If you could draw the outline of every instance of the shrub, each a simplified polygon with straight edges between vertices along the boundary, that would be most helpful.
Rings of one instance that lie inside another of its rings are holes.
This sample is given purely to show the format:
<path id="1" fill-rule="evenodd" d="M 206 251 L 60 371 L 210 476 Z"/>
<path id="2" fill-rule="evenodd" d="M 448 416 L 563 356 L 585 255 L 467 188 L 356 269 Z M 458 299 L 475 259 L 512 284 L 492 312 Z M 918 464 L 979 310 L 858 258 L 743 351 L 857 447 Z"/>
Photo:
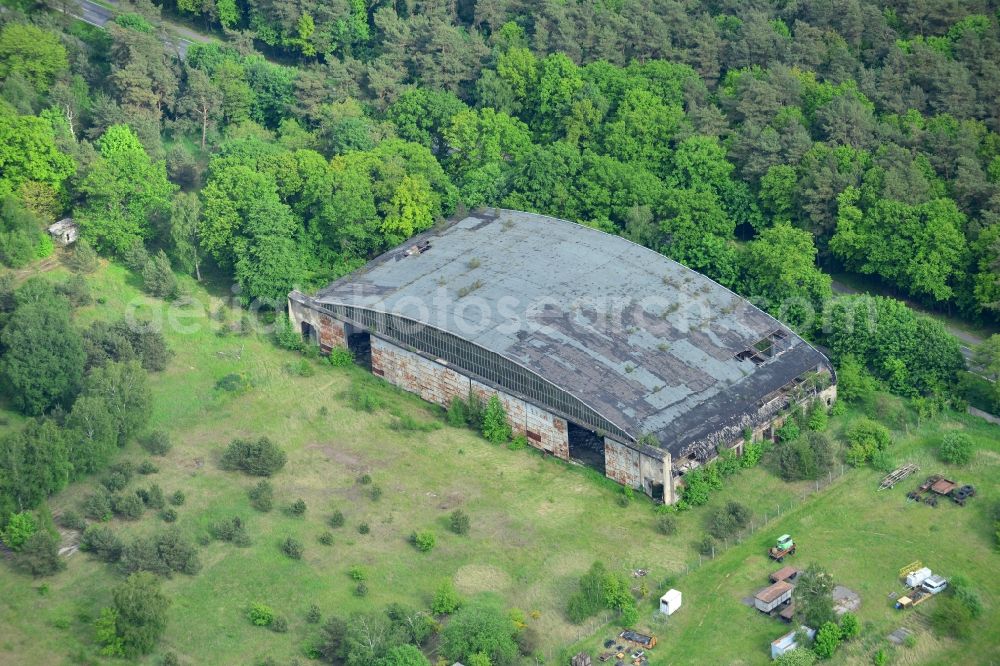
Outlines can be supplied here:
<path id="1" fill-rule="evenodd" d="M 255 476 L 271 476 L 282 468 L 287 460 L 287 456 L 276 444 L 266 437 L 255 440 L 234 439 L 223 454 L 220 462 L 223 469 L 234 470 L 238 469 Z"/>
<path id="2" fill-rule="evenodd" d="M 270 626 L 274 620 L 274 611 L 268 606 L 262 603 L 254 602 L 248 607 L 247 616 L 253 625 L 258 626 Z"/>
<path id="3" fill-rule="evenodd" d="M 431 607 L 432 612 L 438 615 L 444 615 L 451 614 L 458 610 L 462 604 L 461 600 L 451 581 L 445 581 L 435 592 L 432 602 Z"/>
<path id="4" fill-rule="evenodd" d="M 362 522 L 358 527 L 358 532 L 363 535 L 366 535 L 370 533 L 370 525 L 366 522 Z"/>
<path id="5" fill-rule="evenodd" d="M 348 576 L 352 579 L 356 581 L 362 581 L 366 580 L 366 574 L 364 570 L 360 566 L 354 565 L 348 569 Z"/>
<path id="6" fill-rule="evenodd" d="M 412 533 L 410 537 L 410 541 L 420 552 L 428 552 L 434 547 L 436 540 L 434 533 L 428 530 L 424 530 Z"/>
<path id="7" fill-rule="evenodd" d="M 59 518 L 59 523 L 62 527 L 73 530 L 84 530 L 87 525 L 83 517 L 75 511 L 71 510 L 65 510 Z"/>
<path id="8" fill-rule="evenodd" d="M 826 622 L 820 628 L 815 635 L 813 647 L 814 652 L 822 659 L 827 659 L 833 656 L 839 645 L 841 640 L 841 634 L 840 629 L 834 622 Z"/>
<path id="9" fill-rule="evenodd" d="M 365 386 L 353 387 L 349 395 L 349 399 L 352 406 L 355 410 L 371 413 L 375 412 L 383 406 L 383 399 L 372 389 Z"/>
<path id="10" fill-rule="evenodd" d="M 342 527 L 345 521 L 344 514 L 339 510 L 335 510 L 328 520 L 328 523 L 331 527 L 336 528 Z"/>
<path id="11" fill-rule="evenodd" d="M 240 395 L 250 390 L 253 386 L 253 382 L 251 378 L 244 373 L 230 373 L 219 379 L 216 383 L 216 388 L 225 392 Z"/>
<path id="12" fill-rule="evenodd" d="M 861 626 L 857 616 L 849 612 L 845 612 L 840 619 L 840 631 L 842 640 L 849 640 L 858 636 L 861 630 Z"/>
<path id="13" fill-rule="evenodd" d="M 162 490 L 157 484 L 152 484 L 146 492 L 145 503 L 149 508 L 156 509 L 162 509 L 166 503 Z"/>
<path id="14" fill-rule="evenodd" d="M 854 466 L 860 466 L 868 462 L 876 452 L 888 449 L 891 443 L 891 434 L 886 427 L 870 419 L 864 418 L 857 421 L 847 430 L 846 436 L 849 447 L 847 455 L 847 461 Z"/>
<path id="15" fill-rule="evenodd" d="M 171 298 L 177 294 L 177 280 L 171 269 L 169 259 L 161 249 L 157 254 L 149 259 L 143 268 L 142 275 L 145 290 L 152 295 L 161 298 Z"/>
<path id="16" fill-rule="evenodd" d="M 305 617 L 306 622 L 312 624 L 318 624 L 321 620 L 321 613 L 320 609 L 316 604 L 312 604 L 307 611 Z"/>
<path id="17" fill-rule="evenodd" d="M 308 359 L 300 358 L 293 362 L 286 364 L 286 371 L 291 375 L 301 377 L 310 377 L 315 375 L 315 367 Z"/>
<path id="18" fill-rule="evenodd" d="M 288 630 L 288 624 L 286 619 L 282 616 L 275 616 L 270 626 L 271 630 L 277 633 L 286 633 Z"/>
<path id="19" fill-rule="evenodd" d="M 248 495 L 252 506 L 256 509 L 262 512 L 268 512 L 272 510 L 273 506 L 273 489 L 270 483 L 266 480 L 262 480 L 257 484 L 248 490 Z"/>
<path id="20" fill-rule="evenodd" d="M 81 238 L 76 241 L 72 252 L 67 259 L 66 262 L 69 268 L 76 273 L 91 273 L 97 269 L 98 265 L 98 258 L 97 254 L 89 243 L 85 239 Z"/>
<path id="21" fill-rule="evenodd" d="M 715 539 L 710 535 L 706 535 L 703 539 L 696 544 L 696 548 L 700 554 L 707 556 L 711 556 L 714 554 L 717 543 Z"/>
<path id="22" fill-rule="evenodd" d="M 57 537 L 47 530 L 40 530 L 31 535 L 24 543 L 16 554 L 14 562 L 17 568 L 34 576 L 42 576 L 51 575 L 65 568 L 66 564 L 59 555 L 59 541 Z"/>
<path id="23" fill-rule="evenodd" d="M 511 427 L 508 421 L 506 412 L 498 396 L 493 393 L 488 402 L 483 417 L 481 432 L 484 437 L 489 441 L 493 443 L 502 443 L 508 441 L 511 437 L 512 432 Z"/>
<path id="24" fill-rule="evenodd" d="M 108 527 L 104 525 L 90 525 L 83 533 L 80 543 L 80 549 L 93 554 L 97 558 L 108 563 L 118 561 L 122 555 L 123 544 L 120 538 Z"/>
<path id="25" fill-rule="evenodd" d="M 447 421 L 450 426 L 457 427 L 464 427 L 468 425 L 468 412 L 466 402 L 460 398 L 456 397 L 450 401 L 447 412 Z"/>
<path id="26" fill-rule="evenodd" d="M 176 522 L 178 515 L 175 509 L 171 508 L 167 508 L 161 512 L 160 516 L 163 521 L 169 523 Z"/>
<path id="27" fill-rule="evenodd" d="M 109 493 L 102 488 L 97 492 L 91 494 L 85 499 L 81 508 L 85 516 L 93 520 L 102 521 L 106 521 L 112 516 L 111 497 Z"/>
<path id="28" fill-rule="evenodd" d="M 358 477 L 357 482 L 361 485 L 368 485 L 372 483 L 372 478 L 369 474 L 365 473 Z"/>
<path id="29" fill-rule="evenodd" d="M 148 475 L 158 473 L 159 469 L 152 461 L 146 460 L 139 464 L 137 469 L 138 473 L 144 475 Z"/>
<path id="30" fill-rule="evenodd" d="M 333 534 L 327 531 L 320 534 L 318 540 L 322 545 L 326 545 L 328 546 L 334 544 L 334 539 Z"/>
<path id="31" fill-rule="evenodd" d="M 449 529 L 454 533 L 460 535 L 464 535 L 468 533 L 471 524 L 470 517 L 465 512 L 460 509 L 456 509 L 449 515 Z"/>
<path id="32" fill-rule="evenodd" d="M 331 350 L 327 357 L 329 364 L 335 367 L 350 367 L 355 361 L 353 353 L 348 349 L 341 347 L 336 347 Z"/>
<path id="33" fill-rule="evenodd" d="M 657 517 L 656 526 L 657 530 L 662 534 L 669 536 L 676 533 L 677 527 L 676 518 L 670 514 L 664 514 Z"/>
<path id="34" fill-rule="evenodd" d="M 761 442 L 746 441 L 743 450 L 743 455 L 741 459 L 741 466 L 744 468 L 750 468 L 756 466 L 759 462 L 763 455 L 765 445 Z"/>
<path id="35" fill-rule="evenodd" d="M 939 451 L 939 455 L 942 461 L 955 465 L 967 465 L 971 460 L 973 452 L 973 442 L 970 436 L 963 432 L 953 432 L 955 431 L 944 434 Z"/>
<path id="36" fill-rule="evenodd" d="M 141 517 L 145 509 L 145 505 L 140 496 L 136 493 L 128 493 L 126 494 L 113 496 L 111 503 L 113 513 L 125 519 L 134 520 Z"/>
<path id="37" fill-rule="evenodd" d="M 801 431 L 797 423 L 794 419 L 790 418 L 776 431 L 776 435 L 779 442 L 789 442 L 793 441 L 799 437 Z"/>
<path id="38" fill-rule="evenodd" d="M 194 545 L 173 526 L 158 534 L 150 537 L 140 536 L 127 543 L 122 552 L 119 567 L 126 575 L 141 571 L 147 571 L 161 575 L 170 575 L 173 571 L 193 575 L 202 568 Z"/>
<path id="39" fill-rule="evenodd" d="M 161 430 L 156 430 L 141 439 L 140 443 L 144 449 L 153 455 L 162 456 L 166 455 L 172 447 L 172 444 L 168 433 Z"/>
<path id="40" fill-rule="evenodd" d="M 184 504 L 186 498 L 184 493 L 179 490 L 172 493 L 169 499 L 170 504 L 176 506 L 180 506 Z"/>
<path id="41" fill-rule="evenodd" d="M 33 516 L 27 512 L 19 512 L 11 516 L 7 526 L 0 534 L 0 540 L 12 550 L 16 551 L 20 550 L 30 537 L 39 530 Z"/>
<path id="42" fill-rule="evenodd" d="M 284 554 L 290 558 L 298 560 L 303 556 L 303 547 L 302 543 L 291 537 L 287 537 L 281 544 L 281 549 Z"/>
<path id="43" fill-rule="evenodd" d="M 382 490 L 380 486 L 374 483 L 369 490 L 369 496 L 372 501 L 377 501 L 381 498 L 382 494 Z"/>
<path id="44" fill-rule="evenodd" d="M 250 545 L 250 540 L 242 519 L 237 516 L 235 517 L 215 522 L 210 529 L 211 534 L 215 539 L 233 543 L 238 546 L 244 547 Z"/>
<path id="45" fill-rule="evenodd" d="M 354 595 L 358 597 L 363 597 L 367 596 L 369 590 L 367 584 L 364 582 L 359 582 L 354 590 Z"/>
<path id="46" fill-rule="evenodd" d="M 982 600 L 976 590 L 964 576 L 955 575 L 950 582 L 953 595 L 969 612 L 972 618 L 977 618 L 982 614 L 983 608 Z"/>
<path id="47" fill-rule="evenodd" d="M 808 430 L 817 431 L 824 431 L 828 426 L 828 414 L 825 408 L 820 404 L 816 404 L 810 413 L 807 424 Z"/>
<path id="48" fill-rule="evenodd" d="M 279 347 L 293 351 L 299 351 L 303 349 L 304 345 L 303 339 L 301 333 L 297 331 L 285 314 L 280 314 L 276 317 L 275 324 L 275 342 Z"/>
<path id="49" fill-rule="evenodd" d="M 523 434 L 515 435 L 508 445 L 508 449 L 512 451 L 518 451 L 526 449 L 529 445 L 528 438 Z"/>
<path id="50" fill-rule="evenodd" d="M 307 508 L 306 504 L 303 499 L 299 498 L 289 506 L 288 511 L 291 515 L 297 516 L 301 516 L 305 514 Z"/>

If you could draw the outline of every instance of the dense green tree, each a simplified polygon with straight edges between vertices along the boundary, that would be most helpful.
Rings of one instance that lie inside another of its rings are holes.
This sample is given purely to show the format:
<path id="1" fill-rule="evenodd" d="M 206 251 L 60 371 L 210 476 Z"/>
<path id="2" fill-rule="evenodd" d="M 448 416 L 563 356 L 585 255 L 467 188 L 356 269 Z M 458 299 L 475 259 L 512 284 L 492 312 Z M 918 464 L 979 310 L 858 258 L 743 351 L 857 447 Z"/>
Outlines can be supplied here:
<path id="1" fill-rule="evenodd" d="M 18 75 L 23 76 L 39 91 L 47 90 L 57 77 L 68 68 L 67 52 L 56 34 L 29 24 L 9 22 L 0 31 L 0 79 Z"/>
<path id="2" fill-rule="evenodd" d="M 92 369 L 85 382 L 84 395 L 102 399 L 114 421 L 119 446 L 123 446 L 128 438 L 140 430 L 148 420 L 151 397 L 147 375 L 139 362 L 133 360 L 125 362 L 110 362 L 100 367 Z"/>
<path id="3" fill-rule="evenodd" d="M 201 204 L 197 194 L 181 192 L 175 195 L 172 202 L 169 220 L 169 234 L 172 257 L 179 267 L 189 273 L 193 272 L 196 278 L 201 281 L 201 254 L 199 238 L 199 225 L 201 210 Z"/>
<path id="4" fill-rule="evenodd" d="M 57 405 L 68 406 L 80 388 L 85 360 L 81 336 L 71 324 L 66 301 L 55 296 L 36 302 L 29 302 L 16 308 L 0 333 L 0 339 L 4 352 L 0 364 L 0 374 L 15 407 L 26 414 L 40 414 Z"/>
<path id="5" fill-rule="evenodd" d="M 101 470 L 107 465 L 117 448 L 118 433 L 115 421 L 112 416 L 104 399 L 98 396 L 85 395 L 77 398 L 66 420 L 65 428 L 68 457 L 73 469 L 73 476 L 76 477 Z"/>
<path id="6" fill-rule="evenodd" d="M 458 610 L 445 627 L 441 634 L 441 650 L 449 659 L 467 661 L 471 655 L 482 652 L 487 655 L 494 666 L 507 666 L 514 663 L 518 655 L 518 649 L 514 638 L 516 628 L 510 618 L 496 602 L 483 597 L 474 601 Z"/>
<path id="7" fill-rule="evenodd" d="M 48 496 L 63 489 L 67 485 L 72 469 L 67 450 L 63 432 L 51 419 L 40 422 L 31 421 L 20 430 L 9 433 L 0 439 L 0 515 L 33 508 Z"/>
<path id="8" fill-rule="evenodd" d="M 120 643 L 124 655 L 133 657 L 151 652 L 166 628 L 169 599 L 162 593 L 159 580 L 152 573 L 140 572 L 131 575 L 112 591 L 113 603 L 112 607 L 115 616 L 114 631 Z"/>
<path id="9" fill-rule="evenodd" d="M 74 161 L 58 149 L 53 126 L 48 120 L 30 115 L 19 115 L 6 101 L 0 100 L 0 196 L 21 192 L 23 187 L 30 183 L 44 183 L 58 191 L 64 182 L 75 170 Z"/>
<path id="10" fill-rule="evenodd" d="M 805 570 L 800 573 L 793 594 L 796 606 L 796 613 L 808 627 L 822 627 L 825 623 L 834 621 L 832 593 L 834 585 L 831 575 L 815 564 L 810 564 Z"/>
<path id="11" fill-rule="evenodd" d="M 100 154 L 79 186 L 86 199 L 76 214 L 84 234 L 99 249 L 121 254 L 134 244 L 148 238 L 152 232 L 152 220 L 167 213 L 173 186 L 167 181 L 164 163 L 152 161 L 133 130 L 123 124 L 109 127 L 98 142 Z"/>

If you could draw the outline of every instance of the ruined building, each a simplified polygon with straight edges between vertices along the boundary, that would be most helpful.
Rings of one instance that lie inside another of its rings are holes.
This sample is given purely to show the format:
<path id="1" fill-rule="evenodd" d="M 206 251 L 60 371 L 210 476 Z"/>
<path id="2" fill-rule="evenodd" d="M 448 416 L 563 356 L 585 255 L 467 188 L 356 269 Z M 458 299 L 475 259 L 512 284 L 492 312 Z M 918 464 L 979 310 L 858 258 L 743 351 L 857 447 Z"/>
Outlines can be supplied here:
<path id="1" fill-rule="evenodd" d="M 835 396 L 834 369 L 826 357 L 772 317 L 706 277 L 628 240 L 563 220 L 516 211 L 487 209 L 421 234 L 312 296 L 296 291 L 289 294 L 289 316 L 294 326 L 325 350 L 347 346 L 376 376 L 446 407 L 453 398 L 500 396 L 515 432 L 524 434 L 532 446 L 558 457 L 594 466 L 610 478 L 669 503 L 676 501 L 684 474 L 730 447 L 741 453 L 745 437 L 768 438 L 791 406 L 817 398 L 830 405 Z"/>

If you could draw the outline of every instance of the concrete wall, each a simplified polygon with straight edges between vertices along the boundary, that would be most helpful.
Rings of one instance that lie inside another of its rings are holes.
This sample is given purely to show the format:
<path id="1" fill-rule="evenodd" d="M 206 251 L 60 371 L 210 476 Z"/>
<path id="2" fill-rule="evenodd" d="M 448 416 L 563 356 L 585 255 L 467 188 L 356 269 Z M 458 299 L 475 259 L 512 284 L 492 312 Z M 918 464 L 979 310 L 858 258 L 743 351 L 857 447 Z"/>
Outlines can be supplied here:
<path id="1" fill-rule="evenodd" d="M 527 437 L 529 445 L 537 449 L 545 451 L 565 460 L 569 459 L 568 427 L 566 420 L 552 414 L 532 404 L 473 379 L 471 383 L 472 393 L 478 396 L 485 404 L 495 393 L 504 407 L 514 434 L 522 434 Z"/>
<path id="2" fill-rule="evenodd" d="M 347 342 L 344 323 L 328 315 L 308 307 L 293 299 L 289 299 L 288 310 L 289 319 L 296 333 L 302 331 L 302 322 L 308 322 L 316 332 L 318 343 L 322 350 L 328 351 L 336 347 L 347 348 Z"/>

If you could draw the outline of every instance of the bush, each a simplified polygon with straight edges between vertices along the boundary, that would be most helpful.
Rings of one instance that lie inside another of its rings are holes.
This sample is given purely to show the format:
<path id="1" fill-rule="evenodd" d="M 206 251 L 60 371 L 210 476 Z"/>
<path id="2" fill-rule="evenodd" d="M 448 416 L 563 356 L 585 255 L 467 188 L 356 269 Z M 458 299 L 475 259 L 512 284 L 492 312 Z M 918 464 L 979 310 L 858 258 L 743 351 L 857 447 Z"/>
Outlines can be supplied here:
<path id="1" fill-rule="evenodd" d="M 953 595 L 961 604 L 967 608 L 972 618 L 977 618 L 982 614 L 983 608 L 982 600 L 976 590 L 964 576 L 955 575 L 950 582 Z"/>
<path id="2" fill-rule="evenodd" d="M 750 511 L 745 505 L 730 501 L 725 507 L 721 507 L 715 510 L 709 519 L 708 530 L 711 535 L 719 539 L 727 538 L 743 529 L 749 522 L 751 515 Z"/>
<path id="3" fill-rule="evenodd" d="M 329 525 L 334 528 L 338 528 L 343 526 L 345 521 L 344 514 L 339 510 L 335 510 L 328 520 Z"/>
<path id="4" fill-rule="evenodd" d="M 369 413 L 373 413 L 381 408 L 384 404 L 382 398 L 372 389 L 366 386 L 358 386 L 352 388 L 348 396 L 352 407 L 357 410 Z"/>
<path id="5" fill-rule="evenodd" d="M 307 358 L 301 358 L 289 363 L 285 367 L 287 372 L 291 375 L 301 377 L 310 377 L 315 375 L 315 367 Z"/>
<path id="6" fill-rule="evenodd" d="M 306 504 L 303 499 L 299 498 L 289 506 L 288 511 L 291 515 L 297 516 L 301 516 L 305 514 L 307 508 Z"/>
<path id="7" fill-rule="evenodd" d="M 348 569 L 348 576 L 352 579 L 356 581 L 362 581 L 366 580 L 366 573 L 360 566 L 354 565 Z"/>
<path id="8" fill-rule="evenodd" d="M 790 442 L 796 440 L 800 435 L 801 431 L 796 421 L 792 418 L 788 418 L 784 424 L 776 431 L 776 436 L 778 441 L 784 443 Z"/>
<path id="9" fill-rule="evenodd" d="M 0 540 L 12 550 L 19 551 L 32 535 L 39 531 L 36 522 L 33 516 L 27 512 L 19 512 L 11 516 L 7 526 L 0 534 Z"/>
<path id="10" fill-rule="evenodd" d="M 468 412 L 466 402 L 460 398 L 456 397 L 450 401 L 447 412 L 447 421 L 450 426 L 457 427 L 464 427 L 468 425 Z"/>
<path id="11" fill-rule="evenodd" d="M 839 646 L 841 638 L 840 628 L 834 622 L 826 622 L 820 628 L 815 635 L 813 649 L 817 656 L 823 659 L 827 659 L 833 656 Z"/>
<path id="12" fill-rule="evenodd" d="M 369 490 L 369 496 L 372 501 L 377 501 L 381 498 L 382 494 L 382 490 L 380 486 L 374 483 Z"/>
<path id="13" fill-rule="evenodd" d="M 366 582 L 359 582 L 354 590 L 354 595 L 358 597 L 366 597 L 369 591 Z"/>
<path id="14" fill-rule="evenodd" d="M 955 431 L 944 434 L 939 451 L 939 455 L 942 461 L 955 465 L 967 465 L 971 460 L 973 452 L 973 442 L 970 436 L 963 432 L 953 432 Z"/>
<path id="15" fill-rule="evenodd" d="M 268 512 L 272 510 L 273 506 L 273 488 L 269 482 L 265 480 L 261 480 L 258 484 L 248 490 L 248 495 L 251 505 L 260 512 Z"/>
<path id="16" fill-rule="evenodd" d="M 139 474 L 146 475 L 154 474 L 159 472 L 159 468 L 151 461 L 145 460 L 138 466 L 137 470 Z"/>
<path id="17" fill-rule="evenodd" d="M 303 552 L 303 547 L 302 543 L 291 537 L 287 537 L 281 544 L 281 551 L 287 556 L 292 559 L 301 559 Z"/>
<path id="18" fill-rule="evenodd" d="M 372 478 L 369 474 L 365 473 L 358 477 L 357 483 L 361 485 L 368 485 L 372 483 Z"/>
<path id="19" fill-rule="evenodd" d="M 147 571 L 160 575 L 168 576 L 173 572 L 179 572 L 191 575 L 195 574 L 202 568 L 194 545 L 175 527 L 171 527 L 152 537 L 139 536 L 126 544 L 122 552 L 119 567 L 126 575 L 141 571 Z"/>
<path id="20" fill-rule="evenodd" d="M 100 521 L 106 521 L 112 516 L 111 495 L 105 489 L 100 489 L 99 491 L 91 494 L 85 499 L 81 508 L 85 516 L 93 520 Z"/>
<path id="21" fill-rule="evenodd" d="M 318 624 L 321 620 L 321 613 L 320 608 L 316 604 L 312 604 L 307 611 L 305 617 L 306 622 L 310 624 Z"/>
<path id="22" fill-rule="evenodd" d="M 456 509 L 450 514 L 448 523 L 450 531 L 461 536 L 467 534 L 470 528 L 471 521 L 469 515 L 460 509 Z"/>
<path id="23" fill-rule="evenodd" d="M 137 493 L 128 493 L 126 494 L 113 496 L 111 502 L 112 510 L 114 514 L 125 519 L 132 520 L 140 518 L 145 510 L 145 504 L 141 498 Z"/>
<path id="24" fill-rule="evenodd" d="M 176 506 L 180 506 L 184 504 L 186 498 L 184 493 L 182 491 L 178 490 L 171 495 L 169 499 L 170 504 Z"/>
<path id="25" fill-rule="evenodd" d="M 161 298 L 173 298 L 177 292 L 177 280 L 171 268 L 169 260 L 166 254 L 161 250 L 148 260 L 142 270 L 144 289 L 152 295 Z"/>
<path id="26" fill-rule="evenodd" d="M 144 449 L 153 455 L 162 456 L 166 455 L 172 447 L 172 444 L 168 433 L 161 430 L 157 430 L 140 439 L 140 443 Z"/>
<path id="27" fill-rule="evenodd" d="M 840 631 L 842 640 L 849 640 L 858 636 L 861 630 L 861 626 L 857 616 L 849 612 L 845 612 L 840 619 Z"/>
<path id="28" fill-rule="evenodd" d="M 275 342 L 279 347 L 293 351 L 300 351 L 305 347 L 301 333 L 295 329 L 291 322 L 285 314 L 280 314 L 276 317 L 275 324 Z"/>
<path id="29" fill-rule="evenodd" d="M 490 398 L 488 402 L 484 413 L 481 431 L 484 438 L 493 443 L 502 443 L 507 441 L 511 438 L 512 432 L 507 416 L 506 412 L 498 396 L 494 393 Z"/>
<path id="30" fill-rule="evenodd" d="M 209 531 L 215 539 L 233 543 L 238 546 L 243 547 L 250 545 L 250 540 L 243 521 L 238 516 L 232 518 L 214 522 Z"/>
<path id="31" fill-rule="evenodd" d="M 253 388 L 254 383 L 252 379 L 244 373 L 231 373 L 224 376 L 217 381 L 215 386 L 219 390 L 237 395 L 243 394 Z"/>
<path id="32" fill-rule="evenodd" d="M 431 608 L 432 612 L 438 615 L 444 615 L 451 614 L 458 610 L 462 604 L 461 600 L 451 581 L 446 581 L 436 590 L 432 601 Z"/>
<path id="33" fill-rule="evenodd" d="M 98 258 L 97 254 L 89 243 L 84 239 L 80 238 L 76 242 L 70 255 L 66 261 L 69 269 L 77 273 L 91 273 L 97 269 L 98 263 Z"/>
<path id="34" fill-rule="evenodd" d="M 80 549 L 93 554 L 97 558 L 105 562 L 117 562 L 121 557 L 124 545 L 120 538 L 108 527 L 104 525 L 90 525 L 83 533 L 80 543 Z"/>
<path id="35" fill-rule="evenodd" d="M 668 514 L 662 514 L 657 517 L 656 522 L 656 527 L 657 531 L 664 535 L 670 536 L 676 533 L 677 525 L 675 516 Z"/>
<path id="36" fill-rule="evenodd" d="M 163 521 L 169 523 L 174 523 L 177 519 L 178 515 L 175 509 L 171 508 L 167 508 L 161 512 L 160 516 Z"/>
<path id="37" fill-rule="evenodd" d="M 362 522 L 358 527 L 358 532 L 363 535 L 366 535 L 370 533 L 370 525 L 366 522 Z"/>
<path id="38" fill-rule="evenodd" d="M 287 456 L 276 444 L 266 437 L 262 437 L 255 441 L 240 439 L 235 439 L 229 444 L 220 461 L 223 469 L 234 470 L 238 469 L 255 476 L 271 476 L 282 468 L 287 460 Z"/>
<path id="39" fill-rule="evenodd" d="M 319 543 L 329 546 L 334 543 L 334 538 L 332 532 L 327 531 L 320 534 L 318 538 Z"/>
<path id="40" fill-rule="evenodd" d="M 433 549 L 436 542 L 436 538 L 433 532 L 426 530 L 417 532 L 413 532 L 410 537 L 410 541 L 420 552 L 428 552 Z"/>
<path id="41" fill-rule="evenodd" d="M 350 367 L 355 361 L 353 353 L 348 349 L 341 347 L 335 347 L 330 352 L 327 357 L 329 364 L 335 367 Z"/>
<path id="42" fill-rule="evenodd" d="M 520 451 L 529 447 L 529 441 L 525 434 L 518 434 L 509 442 L 508 449 L 512 451 Z"/>
<path id="43" fill-rule="evenodd" d="M 253 625 L 258 626 L 270 626 L 274 620 L 274 611 L 268 606 L 262 603 L 254 602 L 248 607 L 247 616 Z"/>
<path id="44" fill-rule="evenodd" d="M 701 555 L 708 556 L 712 556 L 715 551 L 717 543 L 715 539 L 710 535 L 706 535 L 703 539 L 696 544 L 696 548 Z"/>
<path id="45" fill-rule="evenodd" d="M 809 415 L 807 426 L 811 431 L 824 431 L 828 426 L 828 414 L 825 407 L 820 403 L 815 403 Z"/>
<path id="46" fill-rule="evenodd" d="M 66 529 L 77 530 L 84 530 L 87 525 L 83 517 L 75 511 L 71 510 L 65 510 L 59 518 L 59 524 Z"/>
<path id="47" fill-rule="evenodd" d="M 65 568 L 66 564 L 59 556 L 59 539 L 47 530 L 41 530 L 31 535 L 24 543 L 15 556 L 15 564 L 17 568 L 34 576 L 42 576 L 51 575 Z"/>
<path id="48" fill-rule="evenodd" d="M 847 455 L 847 462 L 854 466 L 861 466 L 868 462 L 876 452 L 888 449 L 891 443 L 891 434 L 886 427 L 870 419 L 864 418 L 857 421 L 847 430 L 846 436 L 849 447 Z"/>

